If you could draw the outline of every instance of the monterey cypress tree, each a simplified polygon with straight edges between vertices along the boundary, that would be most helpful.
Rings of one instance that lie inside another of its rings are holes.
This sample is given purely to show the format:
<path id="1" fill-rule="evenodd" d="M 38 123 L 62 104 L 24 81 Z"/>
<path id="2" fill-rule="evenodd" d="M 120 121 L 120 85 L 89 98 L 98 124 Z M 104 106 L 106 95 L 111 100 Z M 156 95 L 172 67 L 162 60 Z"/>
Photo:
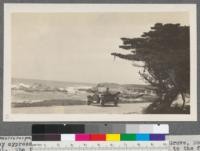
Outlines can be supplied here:
<path id="1" fill-rule="evenodd" d="M 164 24 L 158 23 L 153 26 L 150 31 L 142 34 L 141 37 L 135 38 L 121 38 L 123 45 L 119 46 L 120 48 L 128 51 L 129 53 L 124 54 L 120 53 L 112 53 L 113 56 L 128 60 L 135 62 L 139 61 L 143 62 L 143 71 L 139 73 L 143 79 L 155 88 L 159 99 L 157 100 L 159 105 L 159 110 L 162 111 L 167 110 L 180 93 L 182 97 L 183 103 L 182 109 L 184 108 L 185 102 L 185 95 L 190 93 L 190 47 L 189 26 L 182 26 L 179 24 Z"/>

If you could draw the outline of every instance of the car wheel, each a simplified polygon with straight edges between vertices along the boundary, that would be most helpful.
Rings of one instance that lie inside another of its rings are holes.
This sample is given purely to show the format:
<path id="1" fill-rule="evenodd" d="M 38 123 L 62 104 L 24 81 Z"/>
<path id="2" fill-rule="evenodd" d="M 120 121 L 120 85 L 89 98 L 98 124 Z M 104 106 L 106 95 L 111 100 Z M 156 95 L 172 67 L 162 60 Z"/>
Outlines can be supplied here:
<path id="1" fill-rule="evenodd" d="M 92 103 L 89 101 L 87 101 L 87 105 L 90 105 Z"/>
<path id="2" fill-rule="evenodd" d="M 104 100 L 101 100 L 101 106 L 104 106 Z"/>

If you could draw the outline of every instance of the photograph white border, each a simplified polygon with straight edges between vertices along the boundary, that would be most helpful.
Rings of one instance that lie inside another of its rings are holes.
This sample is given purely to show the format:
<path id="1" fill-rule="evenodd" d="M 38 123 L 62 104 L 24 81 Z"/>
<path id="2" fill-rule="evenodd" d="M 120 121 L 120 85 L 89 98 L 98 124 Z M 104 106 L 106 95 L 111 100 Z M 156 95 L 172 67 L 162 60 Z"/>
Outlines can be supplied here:
<path id="1" fill-rule="evenodd" d="M 197 35 L 196 4 L 26 4 L 12 3 L 6 4 L 5 2 L 4 7 L 4 59 L 3 98 L 3 121 L 197 121 Z M 190 19 L 190 82 L 190 114 L 126 114 L 74 114 L 12 114 L 11 111 L 11 14 L 17 12 L 30 12 L 41 13 L 72 12 L 188 12 Z"/>

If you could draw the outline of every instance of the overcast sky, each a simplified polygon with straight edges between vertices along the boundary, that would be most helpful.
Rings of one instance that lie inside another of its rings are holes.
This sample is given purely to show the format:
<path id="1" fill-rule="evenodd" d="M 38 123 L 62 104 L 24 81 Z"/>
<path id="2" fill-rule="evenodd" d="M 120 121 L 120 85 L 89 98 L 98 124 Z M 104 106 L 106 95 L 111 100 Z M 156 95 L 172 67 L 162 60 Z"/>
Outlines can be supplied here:
<path id="1" fill-rule="evenodd" d="M 113 52 L 127 52 L 124 50 L 120 50 L 118 47 L 121 43 L 120 37 L 129 37 L 131 38 L 140 36 L 145 31 L 149 31 L 151 26 L 158 22 L 163 23 L 179 23 L 182 25 L 188 25 L 188 14 L 184 13 L 48 13 L 16 13 L 12 15 L 12 77 L 19 78 L 66 81 L 95 83 L 104 82 L 110 82 L 136 84 L 144 84 L 144 82 L 139 75 L 138 71 L 143 69 L 134 67 L 131 62 L 117 58 L 114 60 L 113 56 L 109 55 Z"/>

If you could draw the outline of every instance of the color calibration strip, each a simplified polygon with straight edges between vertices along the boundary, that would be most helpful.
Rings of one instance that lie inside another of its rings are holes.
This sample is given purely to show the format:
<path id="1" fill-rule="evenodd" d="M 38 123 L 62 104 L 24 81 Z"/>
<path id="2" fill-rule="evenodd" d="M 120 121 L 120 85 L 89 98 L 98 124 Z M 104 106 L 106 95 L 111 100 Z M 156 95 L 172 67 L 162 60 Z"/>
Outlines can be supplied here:
<path id="1" fill-rule="evenodd" d="M 161 141 L 165 140 L 165 135 L 169 134 L 169 126 L 166 124 L 160 124 L 162 125 L 154 124 L 88 124 L 84 125 L 84 124 L 36 124 L 32 126 L 32 140 L 35 141 Z"/>
<path id="2" fill-rule="evenodd" d="M 138 134 L 142 133 L 147 134 L 169 134 L 169 125 L 167 124 L 107 124 L 100 123 L 96 124 L 36 124 L 32 125 L 32 134 L 43 134 L 47 133 L 60 134 L 73 134 L 84 133 L 91 134 L 98 133 L 102 134 L 103 133 L 105 134 L 110 133 L 114 133 L 114 134 L 118 133 L 122 134 L 123 133 L 133 133 Z"/>
<path id="3" fill-rule="evenodd" d="M 74 134 L 74 140 L 72 141 L 161 141 L 165 140 L 165 134 Z M 67 134 L 62 134 L 61 137 L 61 141 L 65 141 L 66 139 L 64 138 L 68 138 Z"/>
<path id="4" fill-rule="evenodd" d="M 62 135 L 56 134 L 38 134 L 36 135 L 32 135 L 32 140 L 35 141 L 72 141 L 164 141 L 165 139 L 165 134 L 60 134 Z"/>

